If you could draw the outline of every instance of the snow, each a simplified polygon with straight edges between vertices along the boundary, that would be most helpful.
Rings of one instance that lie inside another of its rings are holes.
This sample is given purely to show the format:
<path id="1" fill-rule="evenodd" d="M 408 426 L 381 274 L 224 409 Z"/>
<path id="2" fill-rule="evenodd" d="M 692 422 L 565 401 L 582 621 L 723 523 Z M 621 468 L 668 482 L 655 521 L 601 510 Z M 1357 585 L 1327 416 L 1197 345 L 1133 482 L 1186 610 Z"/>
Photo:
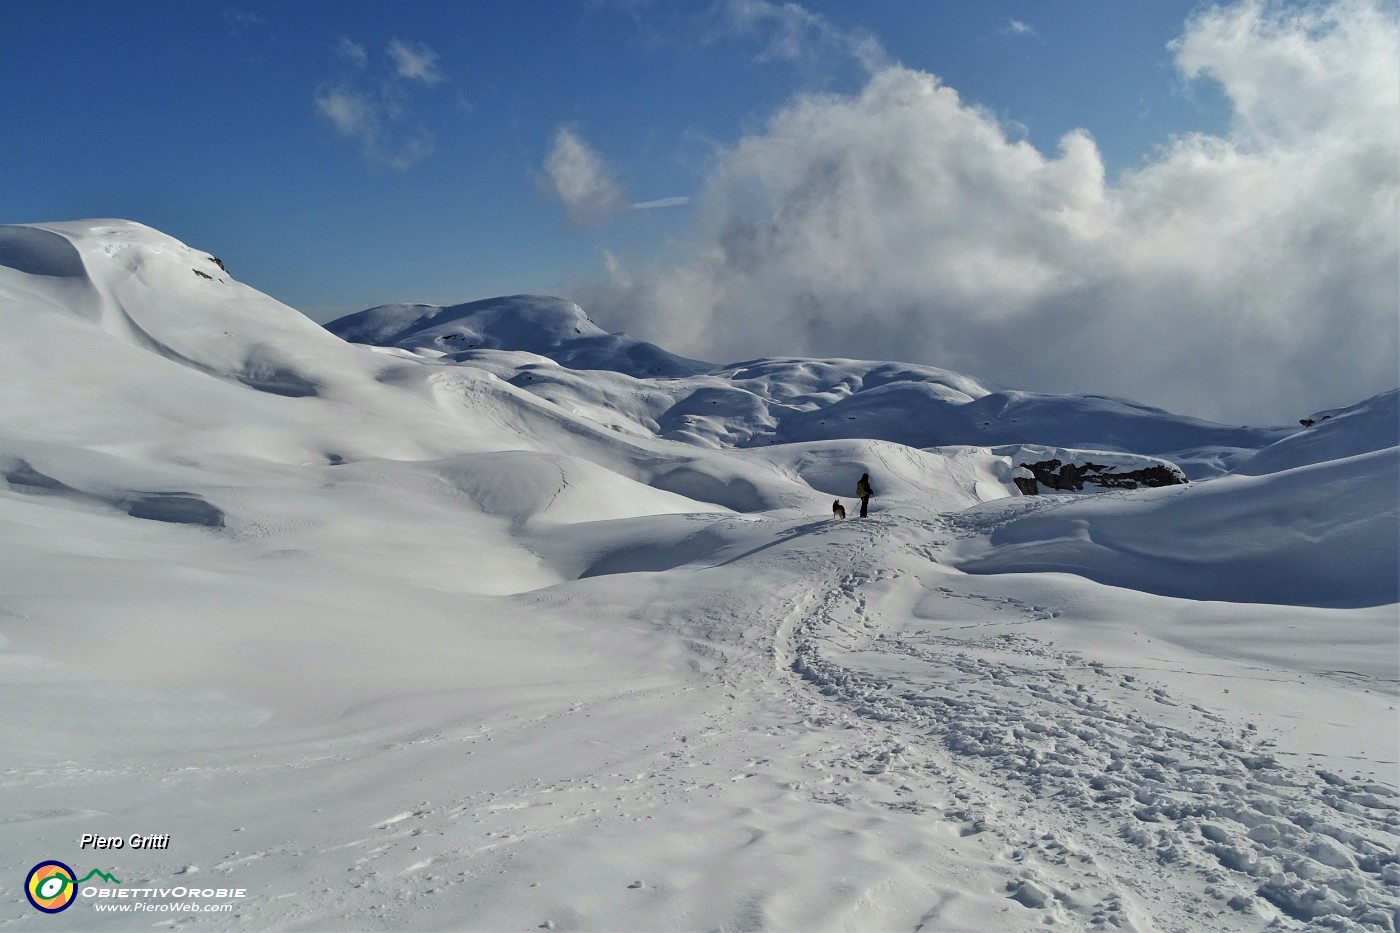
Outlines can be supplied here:
<path id="1" fill-rule="evenodd" d="M 1314 423 L 1303 430 L 1283 438 L 1248 459 L 1232 472 L 1243 475 L 1261 475 L 1387 449 L 1393 447 L 1400 418 L 1400 390 L 1393 390 L 1344 409 L 1319 413 L 1311 419 Z"/>
<path id="2" fill-rule="evenodd" d="M 576 304 L 547 296 L 520 295 L 473 302 L 449 307 L 398 304 L 381 306 L 341 318 L 327 328 L 350 342 L 418 350 L 431 350 L 451 357 L 478 348 L 508 347 L 548 356 L 576 369 L 613 369 L 626 374 L 699 372 L 707 365 L 671 354 L 655 346 L 620 334 L 610 335 L 594 324 Z"/>
<path id="3" fill-rule="evenodd" d="M 569 302 L 522 296 L 450 307 L 384 306 L 324 328 L 231 277 L 211 256 L 137 223 L 102 220 L 0 229 L 0 845 L 0 926 L 132 929 L 179 922 L 211 929 L 1395 930 L 1400 902 L 1400 626 L 1397 591 L 1400 438 L 1393 391 L 1295 428 L 1219 426 L 1118 400 L 993 388 L 948 370 L 877 361 L 776 359 L 713 366 L 600 330 Z M 194 884 L 248 889 L 232 913 L 95 915 L 93 898 L 40 922 L 21 891 L 28 868 L 47 858 L 114 873 L 124 888 Z M 1134 468 L 1170 462 L 1193 478 L 1186 486 L 1019 496 L 1017 464 L 1054 457 Z M 170 833 L 169 850 L 80 850 L 81 834 Z M 869 471 L 876 489 L 870 519 L 831 520 L 832 499 L 854 506 L 854 479 Z"/>
<path id="4" fill-rule="evenodd" d="M 1232 475 L 1207 483 L 1098 496 L 1078 502 L 1063 502 L 1013 517 L 967 551 L 958 566 L 979 573 L 1064 571 L 1113 585 L 1193 599 L 1317 606 L 1378 605 L 1398 603 L 1394 546 L 1400 535 L 1396 510 L 1385 508 L 1400 487 L 1400 460 L 1393 450 L 1381 450 L 1256 477 Z"/>

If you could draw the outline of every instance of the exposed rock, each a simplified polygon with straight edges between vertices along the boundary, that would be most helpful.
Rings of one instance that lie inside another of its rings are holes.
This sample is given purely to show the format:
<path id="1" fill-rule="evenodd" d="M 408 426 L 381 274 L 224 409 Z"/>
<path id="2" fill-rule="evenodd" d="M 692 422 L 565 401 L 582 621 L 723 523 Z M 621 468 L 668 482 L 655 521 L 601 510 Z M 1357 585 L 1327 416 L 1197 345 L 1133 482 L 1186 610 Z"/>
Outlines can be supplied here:
<path id="1" fill-rule="evenodd" d="M 1033 486 L 1038 483 L 1057 491 L 1082 491 L 1085 483 L 1107 488 L 1135 489 L 1140 486 L 1155 487 L 1183 484 L 1188 481 L 1178 468 L 1163 464 L 1122 472 L 1112 472 L 1108 466 L 1091 462 L 1063 464 L 1058 458 L 1032 463 L 1020 464 L 1021 468 L 1029 470 L 1034 478 L 1028 481 Z M 1024 478 L 1014 478 L 1017 488 L 1028 495 L 1023 484 Z"/>
<path id="2" fill-rule="evenodd" d="M 210 275 L 197 269 L 192 270 L 195 275 L 199 276 L 207 280 L 213 281 L 213 277 Z"/>
<path id="3" fill-rule="evenodd" d="M 1158 487 L 1184 484 L 1188 482 L 1185 476 L 1176 468 L 1163 465 L 1160 465 L 1121 473 L 1105 473 L 1086 477 L 1086 481 L 1108 488 L 1117 488 Z"/>
<path id="4" fill-rule="evenodd" d="M 1038 495 L 1038 485 L 1037 480 L 1033 477 L 1013 477 L 1013 481 L 1019 491 L 1024 495 Z"/>

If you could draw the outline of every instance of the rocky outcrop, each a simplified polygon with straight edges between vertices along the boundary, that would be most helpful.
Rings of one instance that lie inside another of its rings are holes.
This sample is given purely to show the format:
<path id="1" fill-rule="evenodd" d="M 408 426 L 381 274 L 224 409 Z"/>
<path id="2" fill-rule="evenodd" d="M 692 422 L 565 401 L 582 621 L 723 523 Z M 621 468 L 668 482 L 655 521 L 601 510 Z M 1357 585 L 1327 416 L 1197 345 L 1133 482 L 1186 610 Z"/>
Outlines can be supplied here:
<path id="1" fill-rule="evenodd" d="M 1032 477 L 1013 477 L 1018 490 L 1027 495 L 1039 494 L 1039 484 L 1056 491 L 1083 491 L 1085 484 L 1108 488 L 1134 489 L 1140 487 L 1156 487 L 1183 484 L 1187 482 L 1185 475 L 1173 466 L 1162 464 L 1121 472 L 1114 471 L 1109 466 L 1090 462 L 1076 463 L 1064 463 L 1057 458 L 1031 463 L 1025 463 L 1018 465 L 1031 473 Z"/>

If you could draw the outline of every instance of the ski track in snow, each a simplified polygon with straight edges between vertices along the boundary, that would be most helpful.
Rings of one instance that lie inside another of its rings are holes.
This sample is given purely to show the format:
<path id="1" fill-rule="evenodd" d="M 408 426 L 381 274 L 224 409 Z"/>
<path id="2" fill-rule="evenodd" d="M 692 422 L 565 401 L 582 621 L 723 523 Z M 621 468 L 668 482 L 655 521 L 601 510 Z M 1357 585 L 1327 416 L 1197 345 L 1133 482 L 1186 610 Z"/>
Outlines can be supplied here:
<path id="1" fill-rule="evenodd" d="M 942 587 L 950 620 L 978 614 L 979 622 L 886 631 L 865 593 L 869 586 L 903 574 L 874 567 L 869 546 L 851 561 L 853 569 L 781 632 L 774 653 L 795 676 L 799 702 L 814 702 L 831 716 L 878 722 L 886 740 L 864 747 L 857 759 L 868 775 L 898 775 L 908 792 L 931 779 L 954 787 L 959 806 L 941 815 L 961 822 L 965 833 L 991 833 L 1006 848 L 999 854 L 1019 866 L 1006 883 L 1010 898 L 1027 908 L 1048 911 L 1057 922 L 1073 917 L 1088 928 L 1139 929 L 1149 915 L 1165 928 L 1196 929 L 1228 912 L 1252 913 L 1331 928 L 1393 929 L 1400 912 L 1400 795 L 1393 786 L 1282 763 L 1250 724 L 1242 728 L 1203 706 L 1176 697 L 1142 676 L 1111 669 L 1014 630 L 1051 613 L 1017 600 Z M 939 519 L 947 537 L 967 527 L 962 519 Z M 1153 905 L 1133 918 L 1123 904 Z M 914 799 L 890 806 L 922 812 Z M 831 793 L 831 803 L 845 804 L 849 796 Z M 1172 711 L 1170 716 L 1154 715 L 1153 706 Z"/>
<path id="2" fill-rule="evenodd" d="M 682 639 L 702 668 L 685 683 L 642 687 L 436 729 L 338 736 L 266 747 L 236 764 L 217 756 L 207 764 L 6 768 L 3 784 L 33 787 L 149 786 L 178 799 L 301 774 L 325 782 L 342 770 L 360 784 L 395 775 L 385 792 L 355 794 L 362 818 L 330 813 L 321 832 L 250 832 L 269 844 L 218 852 L 209 873 L 240 885 L 296 873 L 297 891 L 250 902 L 235 919 L 199 918 L 212 928 L 325 925 L 382 928 L 446 924 L 471 928 L 597 929 L 600 917 L 635 917 L 630 928 L 1008 930 L 1045 928 L 1136 930 L 1394 929 L 1400 883 L 1400 798 L 1392 786 L 1286 762 L 1251 724 L 1174 694 L 1154 681 L 1148 665 L 1117 669 L 1055 646 L 1037 628 L 1057 611 L 999 593 L 996 578 L 949 573 L 937 564 L 947 542 L 1004 520 L 995 512 L 981 518 L 927 514 L 795 525 L 760 546 L 694 570 L 690 580 L 709 597 L 680 600 L 688 608 L 664 621 L 645 600 L 635 614 Z M 738 866 L 708 908 L 685 843 L 692 836 L 709 840 L 706 858 Z M 839 860 L 839 877 L 809 873 L 813 848 Z M 577 733 L 577 761 L 539 751 Z M 431 800 L 410 797 L 403 776 L 436 785 Z M 662 735 L 653 706 L 678 712 Z M 153 865 L 151 878 L 179 871 L 184 860 Z M 769 580 L 762 593 L 743 593 L 744 579 Z M 76 813 L 30 814 L 74 826 Z M 910 591 L 936 607 L 910 611 Z M 401 804 L 364 814 L 369 799 Z M 513 769 L 490 763 L 503 755 L 520 759 Z M 623 854 L 643 839 L 642 859 Z"/>

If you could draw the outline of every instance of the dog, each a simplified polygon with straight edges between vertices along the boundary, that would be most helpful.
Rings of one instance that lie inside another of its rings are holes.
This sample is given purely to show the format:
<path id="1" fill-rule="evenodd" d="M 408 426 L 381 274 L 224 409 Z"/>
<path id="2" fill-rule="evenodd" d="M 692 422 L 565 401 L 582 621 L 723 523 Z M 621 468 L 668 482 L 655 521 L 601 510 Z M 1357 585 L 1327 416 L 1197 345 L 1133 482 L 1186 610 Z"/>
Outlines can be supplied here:
<path id="1" fill-rule="evenodd" d="M 846 511 L 843 505 L 839 499 L 834 501 L 832 509 L 834 519 L 846 519 Z"/>

